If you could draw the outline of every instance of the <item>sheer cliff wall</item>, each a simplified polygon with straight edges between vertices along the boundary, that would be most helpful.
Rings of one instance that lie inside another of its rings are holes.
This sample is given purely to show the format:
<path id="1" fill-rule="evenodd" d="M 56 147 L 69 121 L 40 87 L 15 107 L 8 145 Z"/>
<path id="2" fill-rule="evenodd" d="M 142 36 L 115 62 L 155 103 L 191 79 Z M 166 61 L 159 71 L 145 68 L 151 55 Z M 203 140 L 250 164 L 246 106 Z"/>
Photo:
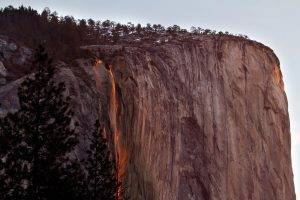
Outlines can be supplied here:
<path id="1" fill-rule="evenodd" d="M 65 66 L 59 71 L 58 80 L 64 80 L 67 84 L 81 129 L 83 133 L 81 143 L 76 153 L 80 154 L 82 148 L 86 146 L 86 135 L 91 131 L 94 120 L 99 117 L 106 132 L 112 141 L 118 162 L 118 177 L 124 181 L 131 199 L 144 200 L 171 200 L 232 199 L 295 200 L 290 150 L 290 132 L 287 99 L 285 93 L 278 59 L 270 49 L 249 40 L 237 40 L 222 38 L 209 38 L 194 42 L 181 42 L 152 45 L 103 47 L 103 46 L 84 47 L 98 57 L 97 61 L 79 59 L 77 67 L 69 68 Z M 13 107 L 18 107 L 14 97 L 13 106 L 9 102 L 19 80 L 0 87 L 0 100 L 7 102 L 2 108 L 3 113 Z M 109 61 L 103 60 L 103 54 L 109 54 L 113 51 L 118 51 L 118 54 L 111 54 Z"/>

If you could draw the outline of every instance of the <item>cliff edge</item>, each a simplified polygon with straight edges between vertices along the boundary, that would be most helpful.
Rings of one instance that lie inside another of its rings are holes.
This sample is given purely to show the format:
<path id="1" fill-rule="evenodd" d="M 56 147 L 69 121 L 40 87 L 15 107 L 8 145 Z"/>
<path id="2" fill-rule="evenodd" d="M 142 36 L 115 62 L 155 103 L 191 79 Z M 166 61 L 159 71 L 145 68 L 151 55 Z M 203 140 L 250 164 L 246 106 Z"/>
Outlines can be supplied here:
<path id="1" fill-rule="evenodd" d="M 78 59 L 73 67 L 61 63 L 57 79 L 66 81 L 69 95 L 73 98 L 73 104 L 82 135 L 81 142 L 75 153 L 81 155 L 81 149 L 86 147 L 86 137 L 89 133 L 95 119 L 99 118 L 111 140 L 118 163 L 118 178 L 124 180 L 130 198 L 140 200 L 196 200 L 200 199 L 225 200 L 245 199 L 280 200 L 295 200 L 290 148 L 291 148 L 288 106 L 278 59 L 270 49 L 259 44 L 245 39 L 234 39 L 225 37 L 205 37 L 195 42 L 181 41 L 158 44 L 107 46 L 98 45 L 82 47 L 93 54 L 94 58 Z M 22 77 L 7 83 L 5 81 L 0 88 L 1 114 L 18 109 L 18 101 L 16 95 L 17 86 L 22 81 Z M 4 70 L 6 63 L 5 56 L 1 62 Z M 18 62 L 9 67 L 17 70 Z M 19 56 L 20 48 L 16 48 L 11 54 L 16 51 Z"/>

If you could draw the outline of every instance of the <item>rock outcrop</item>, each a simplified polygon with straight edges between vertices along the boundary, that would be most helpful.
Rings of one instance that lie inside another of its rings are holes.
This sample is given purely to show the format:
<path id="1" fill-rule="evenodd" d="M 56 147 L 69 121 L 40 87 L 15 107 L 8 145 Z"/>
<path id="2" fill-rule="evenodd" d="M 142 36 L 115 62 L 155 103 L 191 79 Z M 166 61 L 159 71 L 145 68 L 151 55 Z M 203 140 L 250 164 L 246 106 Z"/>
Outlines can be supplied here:
<path id="1" fill-rule="evenodd" d="M 224 200 L 246 199 L 279 200 L 295 200 L 290 150 L 290 132 L 287 102 L 278 59 L 270 49 L 252 41 L 225 37 L 203 37 L 202 41 L 190 42 L 170 42 L 158 45 L 148 45 L 113 47 L 112 51 L 118 50 L 118 54 L 110 53 L 109 47 L 97 46 L 83 47 L 99 58 L 95 62 L 91 59 L 77 59 L 78 66 L 69 67 L 61 65 L 57 79 L 66 81 L 68 93 L 72 97 L 77 120 L 79 121 L 82 134 L 82 138 L 77 153 L 86 146 L 86 136 L 90 132 L 95 119 L 99 118 L 114 146 L 118 165 L 118 178 L 124 181 L 130 198 L 140 200 L 199 200 L 203 199 Z M 4 115 L 6 111 L 19 109 L 16 97 L 16 87 L 21 78 L 0 88 L 0 101 L 5 104 L 1 111 Z M 103 58 L 103 54 L 110 54 L 110 59 Z"/>

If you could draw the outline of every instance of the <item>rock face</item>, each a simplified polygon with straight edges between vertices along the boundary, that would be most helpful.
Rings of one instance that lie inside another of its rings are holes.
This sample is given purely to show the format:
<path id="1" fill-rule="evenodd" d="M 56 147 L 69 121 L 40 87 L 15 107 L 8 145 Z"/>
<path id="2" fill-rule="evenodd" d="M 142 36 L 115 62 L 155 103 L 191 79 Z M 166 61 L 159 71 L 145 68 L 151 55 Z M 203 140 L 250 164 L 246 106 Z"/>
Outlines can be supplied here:
<path id="1" fill-rule="evenodd" d="M 169 43 L 157 45 L 126 46 L 106 64 L 104 60 L 99 60 L 95 63 L 91 60 L 83 59 L 77 60 L 79 66 L 61 67 L 58 80 L 64 80 L 67 84 L 69 94 L 74 98 L 73 103 L 83 136 L 77 152 L 86 147 L 85 137 L 90 131 L 95 118 L 99 118 L 114 146 L 118 165 L 118 179 L 124 181 L 130 198 L 140 200 L 193 200 L 210 199 L 214 200 L 257 199 L 268 200 L 272 199 L 285 200 L 295 200 L 290 150 L 290 132 L 287 102 L 278 59 L 270 49 L 252 41 L 222 37 L 204 37 L 203 41 Z M 7 92 L 15 89 L 16 81 L 0 88 L 0 100 L 10 102 Z M 101 46 L 84 47 L 97 56 L 103 54 Z M 3 110 L 10 109 L 8 104 Z M 105 47 L 105 52 L 109 51 L 109 47 Z M 19 106 L 15 103 L 15 110 Z"/>
<path id="2" fill-rule="evenodd" d="M 0 62 L 0 86 L 5 85 L 6 84 L 7 70 L 1 61 Z"/>
<path id="3" fill-rule="evenodd" d="M 27 64 L 28 62 L 31 58 L 33 54 L 31 49 L 27 48 L 26 47 L 17 45 L 15 41 L 12 40 L 0 35 L 0 86 L 6 83 L 8 78 L 9 82 L 10 81 L 23 76 L 29 73 L 32 69 Z"/>

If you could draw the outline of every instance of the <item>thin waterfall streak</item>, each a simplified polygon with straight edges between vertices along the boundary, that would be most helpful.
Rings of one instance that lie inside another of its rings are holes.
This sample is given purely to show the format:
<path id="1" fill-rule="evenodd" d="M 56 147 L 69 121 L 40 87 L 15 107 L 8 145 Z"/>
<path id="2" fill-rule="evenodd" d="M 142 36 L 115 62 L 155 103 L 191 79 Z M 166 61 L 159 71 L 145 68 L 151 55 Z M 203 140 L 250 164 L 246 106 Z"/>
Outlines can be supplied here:
<path id="1" fill-rule="evenodd" d="M 122 199 L 122 195 L 124 190 L 122 185 L 128 160 L 128 155 L 126 150 L 123 146 L 121 140 L 121 131 L 119 128 L 118 122 L 119 108 L 118 100 L 116 92 L 116 83 L 114 74 L 112 70 L 112 66 L 110 64 L 108 72 L 110 79 L 111 85 L 111 89 L 109 106 L 109 110 L 110 126 L 113 132 L 114 146 L 115 157 L 116 163 L 116 175 L 117 181 L 119 185 L 117 193 L 117 200 L 121 200 Z M 101 86 L 101 79 L 99 73 L 99 69 L 103 64 L 103 62 L 99 59 L 97 59 L 94 64 L 93 67 L 93 71 L 96 84 L 98 90 Z"/>
<path id="2" fill-rule="evenodd" d="M 123 179 L 124 179 L 125 171 L 128 159 L 128 155 L 126 150 L 123 148 L 121 140 L 121 131 L 119 128 L 117 119 L 118 115 L 119 107 L 118 101 L 116 93 L 115 77 L 112 70 L 112 66 L 109 66 L 109 71 L 111 82 L 111 86 L 110 107 L 110 116 L 111 126 L 113 130 L 114 134 L 115 151 L 115 155 L 117 166 L 117 179 L 119 184 L 122 185 Z M 117 200 L 122 199 L 122 192 L 123 190 L 121 185 L 118 189 L 118 194 Z"/>

